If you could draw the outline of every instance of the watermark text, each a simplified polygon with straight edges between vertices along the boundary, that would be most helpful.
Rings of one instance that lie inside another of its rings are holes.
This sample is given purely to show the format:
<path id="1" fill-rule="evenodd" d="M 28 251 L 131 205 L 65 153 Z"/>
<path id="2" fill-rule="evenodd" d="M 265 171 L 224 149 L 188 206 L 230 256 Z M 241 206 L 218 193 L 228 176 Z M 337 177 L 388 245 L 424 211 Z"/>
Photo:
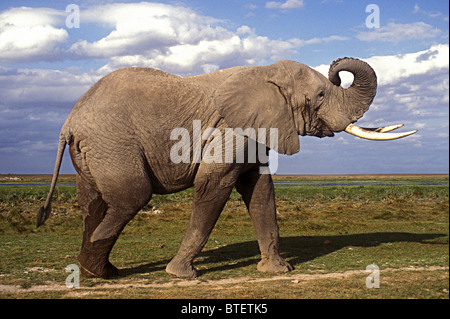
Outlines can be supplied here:
<path id="1" fill-rule="evenodd" d="M 66 27 L 70 29 L 73 28 L 80 28 L 80 10 L 78 5 L 74 4 L 68 4 L 65 11 L 68 14 L 66 18 Z"/>
<path id="2" fill-rule="evenodd" d="M 370 13 L 366 18 L 365 23 L 366 27 L 370 29 L 376 28 L 380 28 L 380 10 L 378 5 L 374 4 L 370 4 L 366 6 L 366 10 L 365 11 L 366 13 Z"/>
<path id="3" fill-rule="evenodd" d="M 366 286 L 368 289 L 379 288 L 380 288 L 380 271 L 379 267 L 375 264 L 371 264 L 366 267 L 366 272 L 367 272 L 371 273 L 366 277 Z"/>
<path id="4" fill-rule="evenodd" d="M 66 287 L 70 289 L 75 288 L 80 288 L 80 270 L 78 265 L 74 264 L 69 264 L 65 269 L 66 272 L 70 272 L 72 274 L 69 274 L 66 278 Z"/>
<path id="5" fill-rule="evenodd" d="M 202 125 L 200 120 L 194 120 L 191 128 L 176 128 L 171 131 L 170 136 L 170 140 L 177 141 L 170 149 L 170 158 L 173 163 L 198 163 L 202 162 L 207 163 L 258 163 L 263 164 L 260 169 L 260 174 L 266 174 L 275 173 L 278 167 L 278 159 L 275 152 L 268 153 L 267 143 L 272 149 L 277 149 L 278 143 L 278 128 L 260 128 L 256 129 L 252 128 L 226 128 L 220 131 L 218 128 L 210 127 L 202 130 Z M 266 167 L 269 162 L 270 170 Z"/>

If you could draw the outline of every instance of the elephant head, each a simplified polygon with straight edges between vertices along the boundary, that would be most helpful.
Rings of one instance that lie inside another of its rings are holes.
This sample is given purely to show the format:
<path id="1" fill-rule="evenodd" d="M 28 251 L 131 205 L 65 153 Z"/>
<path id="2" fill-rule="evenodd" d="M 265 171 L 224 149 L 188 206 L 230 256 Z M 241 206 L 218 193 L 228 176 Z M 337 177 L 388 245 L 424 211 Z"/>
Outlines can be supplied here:
<path id="1" fill-rule="evenodd" d="M 360 60 L 352 58 L 343 58 L 335 61 L 330 66 L 328 79 L 318 72 L 303 64 L 292 61 L 282 61 L 266 66 L 242 68 L 225 80 L 213 93 L 213 97 L 216 108 L 227 124 L 233 127 L 240 127 L 265 128 L 268 135 L 270 128 L 278 128 L 278 145 L 271 145 L 267 136 L 267 145 L 280 153 L 290 155 L 299 151 L 299 142 L 298 135 L 307 135 L 320 137 L 333 136 L 335 132 L 345 131 L 349 133 L 366 139 L 385 140 L 403 137 L 415 133 L 416 131 L 395 134 L 387 132 L 403 125 L 398 125 L 372 129 L 364 129 L 353 124 L 367 111 L 375 96 L 377 88 L 377 78 L 373 69 L 366 63 Z M 340 87 L 341 81 L 339 74 L 342 70 L 353 73 L 354 79 L 352 85 L 347 88 Z"/>

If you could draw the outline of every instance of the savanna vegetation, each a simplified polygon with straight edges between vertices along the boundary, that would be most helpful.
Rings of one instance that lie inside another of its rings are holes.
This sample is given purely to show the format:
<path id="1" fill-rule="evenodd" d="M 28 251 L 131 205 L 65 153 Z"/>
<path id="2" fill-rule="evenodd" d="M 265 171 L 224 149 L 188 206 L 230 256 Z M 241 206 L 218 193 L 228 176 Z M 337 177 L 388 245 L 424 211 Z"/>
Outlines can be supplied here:
<path id="1" fill-rule="evenodd" d="M 267 274 L 256 271 L 259 253 L 252 224 L 240 195 L 233 192 L 207 244 L 195 264 L 202 274 L 198 279 L 182 280 L 166 275 L 165 266 L 176 253 L 187 225 L 192 204 L 192 189 L 166 196 L 154 195 L 150 203 L 128 224 L 111 253 L 111 261 L 121 270 L 120 277 L 110 280 L 81 278 L 79 289 L 66 289 L 67 265 L 75 264 L 81 243 L 82 225 L 81 214 L 77 203 L 74 176 L 61 175 L 53 201 L 53 213 L 44 226 L 35 229 L 36 213 L 45 200 L 49 187 L 50 176 L 16 176 L 19 180 L 2 174 L 0 190 L 0 298 L 449 298 L 449 280 L 449 192 L 448 175 L 372 176 L 274 176 L 275 183 L 282 255 L 295 267 L 294 271 L 284 274 Z M 374 263 L 380 270 L 380 287 L 373 289 L 366 288 L 366 280 L 370 274 L 365 267 Z"/>

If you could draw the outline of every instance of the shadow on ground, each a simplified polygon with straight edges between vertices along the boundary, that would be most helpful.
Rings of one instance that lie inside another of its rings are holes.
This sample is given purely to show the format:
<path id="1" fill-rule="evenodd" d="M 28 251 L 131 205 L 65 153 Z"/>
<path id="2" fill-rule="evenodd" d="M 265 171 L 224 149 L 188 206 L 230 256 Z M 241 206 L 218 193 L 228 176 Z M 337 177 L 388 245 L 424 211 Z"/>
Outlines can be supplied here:
<path id="1" fill-rule="evenodd" d="M 399 232 L 378 232 L 374 233 L 360 234 L 325 236 L 306 236 L 284 237 L 280 239 L 281 255 L 285 258 L 295 267 L 302 263 L 307 262 L 347 247 L 374 247 L 386 243 L 409 242 L 428 244 L 437 244 L 442 245 L 443 243 L 434 243 L 431 240 L 447 236 L 446 234 L 423 234 Z M 228 260 L 227 264 L 215 267 L 208 268 L 208 271 L 216 271 L 236 269 L 257 263 L 260 259 L 260 254 L 257 241 L 246 241 L 248 242 L 237 243 L 218 248 L 205 251 L 200 254 L 194 264 L 199 265 L 210 263 L 219 263 Z M 134 274 L 151 272 L 164 270 L 170 259 L 166 259 L 151 263 L 143 264 L 138 266 L 122 269 L 120 273 L 121 278 Z"/>

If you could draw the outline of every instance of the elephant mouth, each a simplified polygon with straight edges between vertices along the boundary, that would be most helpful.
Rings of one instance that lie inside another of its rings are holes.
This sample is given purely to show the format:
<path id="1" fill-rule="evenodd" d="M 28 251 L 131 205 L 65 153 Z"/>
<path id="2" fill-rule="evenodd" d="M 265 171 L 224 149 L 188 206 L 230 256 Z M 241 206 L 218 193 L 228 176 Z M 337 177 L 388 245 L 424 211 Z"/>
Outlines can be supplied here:
<path id="1" fill-rule="evenodd" d="M 350 134 L 364 139 L 373 140 L 392 140 L 402 138 L 414 134 L 419 130 L 415 130 L 401 133 L 387 133 L 397 129 L 403 126 L 403 124 L 382 127 L 376 128 L 364 128 L 357 126 L 353 124 L 349 124 L 344 131 Z"/>
<path id="2" fill-rule="evenodd" d="M 319 138 L 326 137 L 331 137 L 335 136 L 333 131 L 323 120 L 319 119 L 317 123 L 310 123 L 309 128 L 306 130 L 305 128 L 306 134 L 299 134 L 301 135 L 305 135 L 319 137 Z"/>

